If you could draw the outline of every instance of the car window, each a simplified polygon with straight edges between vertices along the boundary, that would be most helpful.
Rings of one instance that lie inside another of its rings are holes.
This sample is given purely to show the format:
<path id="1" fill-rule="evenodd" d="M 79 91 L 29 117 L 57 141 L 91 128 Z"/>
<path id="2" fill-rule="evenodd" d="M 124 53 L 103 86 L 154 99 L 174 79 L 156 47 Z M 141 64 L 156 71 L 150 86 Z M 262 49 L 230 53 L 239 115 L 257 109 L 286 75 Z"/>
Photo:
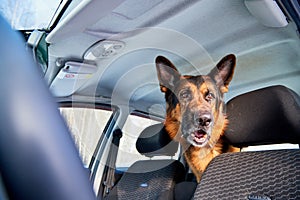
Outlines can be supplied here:
<path id="1" fill-rule="evenodd" d="M 15 0 L 2 0 L 0 6 L 0 13 L 6 18 L 13 28 L 19 30 L 23 30 L 40 29 L 47 28 L 54 14 L 60 3 L 60 0 L 48 0 L 44 1 L 36 0 L 25 0 L 21 1 Z"/>
<path id="2" fill-rule="evenodd" d="M 137 151 L 136 146 L 136 142 L 141 132 L 147 127 L 155 124 L 160 123 L 160 121 L 153 119 L 146 118 L 134 115 L 129 115 L 122 129 L 123 135 L 120 141 L 119 148 L 119 150 L 116 163 L 116 168 L 121 171 L 124 171 L 135 162 L 139 160 L 148 160 L 151 159 L 147 157 L 142 155 Z M 151 158 L 152 159 L 159 159 L 167 157 L 171 158 L 167 156 L 156 156 Z M 175 157 L 178 158 L 178 154 L 176 154 L 173 158 Z"/>
<path id="3" fill-rule="evenodd" d="M 96 147 L 102 133 L 113 112 L 114 111 L 108 110 L 90 108 L 70 107 L 60 107 L 60 111 L 66 122 L 68 126 L 76 145 L 78 149 L 83 162 L 86 167 L 88 166 L 91 160 Z"/>

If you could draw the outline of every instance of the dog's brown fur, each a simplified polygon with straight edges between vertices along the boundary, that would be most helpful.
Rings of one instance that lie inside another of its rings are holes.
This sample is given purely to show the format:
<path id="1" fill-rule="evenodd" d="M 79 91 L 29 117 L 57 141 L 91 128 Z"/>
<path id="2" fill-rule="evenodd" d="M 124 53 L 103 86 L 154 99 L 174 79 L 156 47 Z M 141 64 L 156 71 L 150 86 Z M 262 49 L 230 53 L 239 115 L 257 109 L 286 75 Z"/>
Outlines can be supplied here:
<path id="1" fill-rule="evenodd" d="M 228 86 L 233 76 L 236 60 L 235 56 L 231 54 L 224 57 L 208 75 L 188 76 L 182 76 L 171 62 L 166 58 L 160 55 L 156 59 L 156 65 L 161 91 L 165 93 L 166 103 L 166 118 L 164 124 L 167 131 L 171 138 L 179 142 L 183 147 L 186 160 L 190 168 L 195 175 L 198 183 L 203 172 L 211 160 L 216 156 L 226 151 L 231 150 L 223 141 L 223 134 L 228 122 L 226 118 L 225 109 L 222 95 L 228 91 Z M 237 149 L 231 149 L 235 151 Z"/>

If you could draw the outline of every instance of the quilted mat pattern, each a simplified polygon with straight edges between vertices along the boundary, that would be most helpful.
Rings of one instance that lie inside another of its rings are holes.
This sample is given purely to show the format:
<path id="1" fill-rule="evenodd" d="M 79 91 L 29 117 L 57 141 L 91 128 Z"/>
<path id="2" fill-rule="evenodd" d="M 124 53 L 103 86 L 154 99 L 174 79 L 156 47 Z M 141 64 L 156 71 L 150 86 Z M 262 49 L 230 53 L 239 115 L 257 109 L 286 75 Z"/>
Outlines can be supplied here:
<path id="1" fill-rule="evenodd" d="M 300 199 L 300 150 L 278 150 L 254 152 L 229 153 L 220 155 L 213 160 L 203 175 L 201 181 L 196 190 L 194 195 L 194 199 L 213 200 L 221 199 L 236 200 L 275 200 Z"/>

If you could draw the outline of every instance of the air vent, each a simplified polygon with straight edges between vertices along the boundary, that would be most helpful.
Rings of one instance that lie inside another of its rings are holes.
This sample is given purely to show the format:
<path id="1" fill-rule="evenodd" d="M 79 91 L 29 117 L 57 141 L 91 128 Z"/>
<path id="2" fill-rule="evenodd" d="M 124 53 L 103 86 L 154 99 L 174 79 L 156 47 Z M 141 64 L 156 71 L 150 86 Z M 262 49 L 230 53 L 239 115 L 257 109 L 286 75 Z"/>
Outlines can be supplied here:
<path id="1" fill-rule="evenodd" d="M 112 40 L 103 40 L 105 41 L 101 41 L 95 44 L 88 49 L 84 55 L 84 59 L 87 60 L 95 60 L 101 58 L 108 58 L 117 54 L 124 49 L 125 45 L 125 43 L 120 41 Z"/>

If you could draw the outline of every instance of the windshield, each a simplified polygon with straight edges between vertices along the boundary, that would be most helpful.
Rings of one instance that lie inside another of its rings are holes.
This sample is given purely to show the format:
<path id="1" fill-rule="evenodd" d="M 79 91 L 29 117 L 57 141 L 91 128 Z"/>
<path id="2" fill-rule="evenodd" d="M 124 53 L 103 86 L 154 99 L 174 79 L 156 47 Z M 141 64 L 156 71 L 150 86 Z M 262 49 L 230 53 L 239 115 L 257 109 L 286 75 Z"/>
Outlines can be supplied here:
<path id="1" fill-rule="evenodd" d="M 53 16 L 61 1 L 62 0 L 0 0 L 0 14 L 5 17 L 14 29 L 20 30 L 24 30 L 43 29 L 47 28 Z"/>

